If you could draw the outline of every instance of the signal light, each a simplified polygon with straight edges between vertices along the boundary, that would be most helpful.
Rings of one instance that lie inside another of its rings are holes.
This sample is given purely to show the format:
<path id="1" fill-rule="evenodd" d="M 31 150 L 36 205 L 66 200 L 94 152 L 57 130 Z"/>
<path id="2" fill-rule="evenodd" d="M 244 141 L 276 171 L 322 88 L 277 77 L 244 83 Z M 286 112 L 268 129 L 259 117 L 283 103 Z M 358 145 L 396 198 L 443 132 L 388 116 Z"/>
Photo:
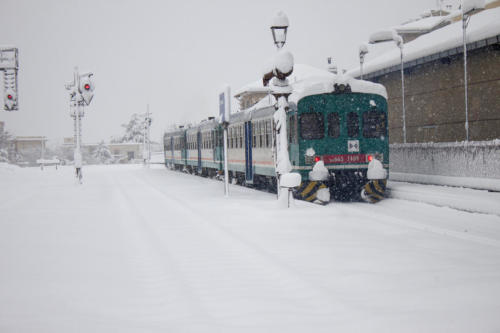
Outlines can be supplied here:
<path id="1" fill-rule="evenodd" d="M 318 156 L 316 156 L 314 160 L 316 161 L 314 162 L 318 162 L 322 159 Z"/>
<path id="2" fill-rule="evenodd" d="M 17 94 L 15 90 L 9 87 L 8 87 L 4 93 L 4 109 L 7 111 L 13 111 L 18 109 L 17 104 Z"/>
<path id="3" fill-rule="evenodd" d="M 91 79 L 92 73 L 87 73 L 89 74 L 84 74 L 80 76 L 78 89 L 81 94 L 86 105 L 89 105 L 93 97 L 94 84 L 93 83 Z"/>
<path id="4" fill-rule="evenodd" d="M 370 162 L 373 160 L 373 156 L 372 155 L 368 155 L 367 159 L 369 163 Z"/>

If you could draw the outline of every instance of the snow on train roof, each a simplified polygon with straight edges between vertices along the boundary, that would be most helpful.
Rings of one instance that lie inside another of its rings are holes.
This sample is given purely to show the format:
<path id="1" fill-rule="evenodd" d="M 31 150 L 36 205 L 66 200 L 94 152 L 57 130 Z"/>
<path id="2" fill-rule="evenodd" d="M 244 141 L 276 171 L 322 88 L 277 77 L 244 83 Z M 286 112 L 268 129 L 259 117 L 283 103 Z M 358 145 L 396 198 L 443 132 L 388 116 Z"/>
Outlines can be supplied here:
<path id="1" fill-rule="evenodd" d="M 292 73 L 288 79 L 293 88 L 293 93 L 289 96 L 289 101 L 297 103 L 301 99 L 308 96 L 325 93 L 330 93 L 334 91 L 334 84 L 350 84 L 352 92 L 361 93 L 368 93 L 380 95 L 387 99 L 387 94 L 386 90 L 382 85 L 366 81 L 358 80 L 346 75 L 339 75 L 333 74 L 325 70 L 316 68 L 305 64 L 295 64 Z M 263 91 L 267 91 L 263 85 L 262 80 L 257 80 L 243 87 L 237 91 L 237 96 L 246 92 Z M 267 100 L 266 96 L 263 100 Z M 251 109 L 256 107 L 254 105 Z"/>
<path id="2" fill-rule="evenodd" d="M 407 62 L 444 51 L 463 45 L 462 21 L 460 20 L 442 28 L 421 36 L 410 42 L 404 45 L 404 61 Z M 472 16 L 467 29 L 467 42 L 469 43 L 500 35 L 500 7 L 482 11 L 482 12 Z M 376 71 L 395 66 L 400 64 L 400 50 L 395 46 L 391 50 L 373 59 L 365 61 L 363 68 L 363 72 L 365 75 Z M 354 77 L 359 76 L 359 67 L 357 67 L 347 72 Z"/>
<path id="3" fill-rule="evenodd" d="M 327 71 L 304 65 L 296 65 L 293 72 L 289 78 L 289 82 L 293 85 L 293 93 L 289 96 L 289 101 L 297 103 L 303 98 L 308 96 L 326 93 L 332 93 L 334 90 L 334 84 L 349 84 L 353 93 L 366 93 L 379 95 L 387 99 L 387 91 L 383 85 L 367 81 L 355 79 L 348 75 L 338 74 L 334 74 Z"/>

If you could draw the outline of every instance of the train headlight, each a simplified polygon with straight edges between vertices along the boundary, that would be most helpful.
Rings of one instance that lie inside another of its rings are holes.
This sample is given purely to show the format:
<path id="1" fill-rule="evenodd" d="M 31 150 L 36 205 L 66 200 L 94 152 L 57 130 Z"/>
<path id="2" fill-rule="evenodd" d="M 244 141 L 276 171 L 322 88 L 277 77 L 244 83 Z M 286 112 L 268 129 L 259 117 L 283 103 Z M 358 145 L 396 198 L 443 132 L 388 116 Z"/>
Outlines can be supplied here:
<path id="1" fill-rule="evenodd" d="M 375 159 L 383 163 L 383 154 L 381 153 L 371 153 L 366 156 L 366 161 L 369 162 L 370 162 Z"/>

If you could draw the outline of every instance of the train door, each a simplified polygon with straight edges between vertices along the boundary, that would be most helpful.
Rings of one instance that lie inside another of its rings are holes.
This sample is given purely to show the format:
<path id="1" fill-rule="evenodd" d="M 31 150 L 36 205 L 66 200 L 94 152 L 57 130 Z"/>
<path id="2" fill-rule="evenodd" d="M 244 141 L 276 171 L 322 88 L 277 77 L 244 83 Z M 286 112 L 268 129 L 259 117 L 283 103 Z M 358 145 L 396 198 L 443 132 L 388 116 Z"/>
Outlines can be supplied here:
<path id="1" fill-rule="evenodd" d="M 201 173 L 202 169 L 201 156 L 202 142 L 201 138 L 202 138 L 201 132 L 197 132 L 197 139 L 198 157 L 198 173 Z"/>
<path id="2" fill-rule="evenodd" d="M 171 153 L 171 158 L 173 164 L 174 156 L 174 139 L 173 135 L 170 139 L 171 143 L 170 141 Z"/>
<path id="3" fill-rule="evenodd" d="M 247 121 L 249 122 L 245 122 L 245 179 L 246 183 L 248 183 L 252 184 L 253 182 L 253 178 L 252 155 L 252 126 L 251 121 Z"/>

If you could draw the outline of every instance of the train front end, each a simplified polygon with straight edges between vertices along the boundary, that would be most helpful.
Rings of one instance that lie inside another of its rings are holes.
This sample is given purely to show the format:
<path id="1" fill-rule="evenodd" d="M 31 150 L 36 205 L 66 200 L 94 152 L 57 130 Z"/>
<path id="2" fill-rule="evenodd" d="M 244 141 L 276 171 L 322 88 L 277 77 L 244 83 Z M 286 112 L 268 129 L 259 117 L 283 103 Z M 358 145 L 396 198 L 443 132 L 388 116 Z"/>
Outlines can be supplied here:
<path id="1" fill-rule="evenodd" d="M 294 169 L 302 174 L 303 183 L 297 192 L 299 197 L 309 201 L 320 198 L 317 192 L 327 188 L 330 196 L 339 201 L 365 200 L 371 202 L 376 202 L 382 199 L 384 195 L 389 163 L 389 149 L 387 99 L 384 87 L 373 83 L 351 79 L 349 83 L 331 83 L 331 91 L 311 94 L 298 99 L 295 109 L 291 113 L 289 119 L 291 135 L 290 150 Z M 323 195 L 323 201 L 328 199 Z"/>

